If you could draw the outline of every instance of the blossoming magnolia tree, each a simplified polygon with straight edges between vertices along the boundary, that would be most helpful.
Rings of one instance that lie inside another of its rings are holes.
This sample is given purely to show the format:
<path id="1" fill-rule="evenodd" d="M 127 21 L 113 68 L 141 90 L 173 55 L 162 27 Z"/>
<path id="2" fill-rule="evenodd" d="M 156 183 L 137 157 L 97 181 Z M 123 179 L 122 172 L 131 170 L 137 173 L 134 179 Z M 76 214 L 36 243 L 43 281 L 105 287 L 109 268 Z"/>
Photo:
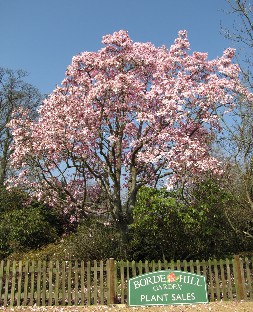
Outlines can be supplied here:
<path id="1" fill-rule="evenodd" d="M 19 169 L 19 176 L 9 180 L 10 185 L 20 184 L 39 198 L 53 205 L 64 205 L 66 214 L 71 211 L 71 217 L 75 219 L 80 212 L 85 216 L 107 212 L 114 221 L 121 227 L 131 221 L 131 210 L 136 200 L 136 194 L 142 185 L 155 185 L 168 177 L 168 183 L 172 183 L 187 173 L 197 176 L 208 170 L 220 171 L 218 163 L 209 153 L 210 143 L 215 133 L 219 128 L 219 119 L 225 111 L 231 109 L 236 103 L 236 94 L 248 96 L 247 91 L 240 85 L 238 66 L 232 63 L 233 49 L 226 49 L 222 57 L 209 61 L 207 53 L 189 52 L 189 44 L 186 31 L 180 31 L 178 37 L 168 50 L 165 46 L 157 48 L 150 43 L 133 43 L 127 32 L 122 30 L 103 37 L 104 48 L 97 52 L 84 52 L 74 57 L 63 81 L 45 101 L 39 110 L 39 118 L 35 121 L 28 118 L 24 112 L 10 123 L 14 138 L 12 165 Z"/>

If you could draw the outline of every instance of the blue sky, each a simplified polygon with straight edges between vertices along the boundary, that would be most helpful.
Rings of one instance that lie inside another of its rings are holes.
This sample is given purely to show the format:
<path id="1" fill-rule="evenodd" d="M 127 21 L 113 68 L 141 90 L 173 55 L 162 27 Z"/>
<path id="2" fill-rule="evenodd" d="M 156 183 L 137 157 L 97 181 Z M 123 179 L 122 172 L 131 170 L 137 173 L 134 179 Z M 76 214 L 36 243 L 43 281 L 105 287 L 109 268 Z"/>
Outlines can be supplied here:
<path id="1" fill-rule="evenodd" d="M 231 25 L 234 17 L 225 12 L 230 10 L 226 0 L 0 0 L 0 67 L 7 67 L 13 69 L 25 69 L 29 74 L 28 80 L 40 90 L 43 94 L 52 92 L 56 84 L 60 84 L 64 77 L 65 70 L 70 63 L 73 56 L 83 51 L 97 51 L 102 47 L 101 36 L 123 29 L 128 30 L 130 36 L 134 41 L 145 42 L 151 42 L 157 46 L 165 45 L 169 47 L 174 41 L 179 30 L 187 29 L 192 51 L 208 52 L 210 59 L 221 55 L 224 49 L 233 45 L 221 35 L 220 22 L 225 26 Z"/>

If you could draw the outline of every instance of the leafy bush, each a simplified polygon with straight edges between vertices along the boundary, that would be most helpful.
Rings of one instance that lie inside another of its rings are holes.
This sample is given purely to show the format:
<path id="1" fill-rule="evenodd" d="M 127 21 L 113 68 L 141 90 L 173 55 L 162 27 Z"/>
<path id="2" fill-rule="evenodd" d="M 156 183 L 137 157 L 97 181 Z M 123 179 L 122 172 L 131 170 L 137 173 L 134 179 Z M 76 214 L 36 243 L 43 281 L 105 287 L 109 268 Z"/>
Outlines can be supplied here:
<path id="1" fill-rule="evenodd" d="M 136 260 L 156 260 L 164 258 L 168 260 L 173 259 L 204 259 L 224 257 L 244 251 L 253 249 L 252 242 L 246 242 L 244 238 L 236 233 L 230 224 L 226 215 L 228 206 L 231 202 L 230 197 L 219 185 L 215 180 L 206 180 L 195 185 L 189 192 L 186 201 L 179 193 L 149 188 L 142 188 L 138 194 L 137 203 L 133 211 L 134 217 L 134 221 L 132 225 L 132 258 Z"/>
<path id="2" fill-rule="evenodd" d="M 196 253 L 199 257 L 206 258 L 213 257 L 220 258 L 246 251 L 252 250 L 253 244 L 252 239 L 246 239 L 242 234 L 235 230 L 231 224 L 229 214 L 231 214 L 235 208 L 241 221 L 248 222 L 249 215 L 246 217 L 239 213 L 240 209 L 238 205 L 235 206 L 234 196 L 216 180 L 213 178 L 207 178 L 206 180 L 194 185 L 191 191 L 191 199 L 185 206 L 184 212 L 180 216 L 184 218 L 186 231 L 193 233 L 193 240 L 197 248 Z"/>
<path id="3" fill-rule="evenodd" d="M 49 222 L 43 215 L 41 207 L 28 206 L 17 210 L 13 210 L 8 212 L 3 213 L 0 224 L 0 257 L 2 258 L 14 252 L 25 250 L 35 249 L 40 247 L 56 240 L 58 236 L 57 229 L 52 226 Z"/>
<path id="4" fill-rule="evenodd" d="M 131 227 L 132 233 L 132 258 L 136 260 L 141 260 L 145 259 L 152 260 L 165 258 L 168 259 L 178 258 L 182 256 L 185 250 L 184 242 L 186 238 L 182 221 L 178 216 L 178 212 L 180 209 L 180 205 L 175 198 L 171 197 L 171 194 L 164 189 L 160 190 L 146 187 L 140 190 L 137 199 L 137 203 L 133 211 L 134 221 Z"/>
<path id="5" fill-rule="evenodd" d="M 1 187 L 0 185 L 0 212 L 1 214 L 5 212 L 14 210 L 19 209 L 23 207 L 27 201 L 28 197 L 25 193 L 18 189 L 13 188 L 11 191 L 7 190 L 5 187 Z"/>
<path id="6" fill-rule="evenodd" d="M 28 195 L 16 189 L 9 191 L 4 188 L 0 188 L 0 211 L 1 215 L 0 224 L 0 258 L 4 258 L 14 252 L 24 251 L 38 248 L 44 245 L 54 241 L 62 234 L 62 226 L 57 214 L 54 210 L 37 202 L 31 202 Z"/>

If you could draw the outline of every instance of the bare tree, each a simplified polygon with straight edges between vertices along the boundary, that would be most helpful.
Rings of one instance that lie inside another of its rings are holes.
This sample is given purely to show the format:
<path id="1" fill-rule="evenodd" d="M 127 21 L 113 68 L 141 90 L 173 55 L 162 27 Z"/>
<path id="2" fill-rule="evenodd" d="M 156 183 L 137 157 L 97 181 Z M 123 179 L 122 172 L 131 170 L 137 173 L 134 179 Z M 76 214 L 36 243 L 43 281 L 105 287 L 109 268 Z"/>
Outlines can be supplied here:
<path id="1" fill-rule="evenodd" d="M 22 70 L 15 71 L 10 69 L 0 68 L 0 186 L 2 186 L 8 175 L 9 165 L 9 161 L 11 153 L 11 148 L 12 136 L 10 131 L 7 125 L 12 118 L 12 114 L 14 110 L 20 107 L 23 107 L 28 109 L 31 115 L 35 117 L 36 113 L 36 109 L 41 102 L 42 98 L 40 93 L 35 87 L 28 83 L 23 80 L 28 76 L 26 72 Z"/>
<path id="2" fill-rule="evenodd" d="M 252 101 L 239 100 L 238 104 L 230 115 L 224 122 L 226 129 L 223 139 L 223 146 L 230 158 L 233 169 L 231 172 L 234 179 L 234 184 L 230 182 L 229 186 L 234 197 L 237 202 L 237 212 L 226 214 L 235 230 L 243 232 L 247 236 L 253 238 L 253 105 Z M 237 49 L 237 59 L 241 69 L 243 83 L 251 90 L 253 90 L 253 5 L 247 0 L 226 0 L 230 6 L 230 13 L 234 18 L 233 26 L 230 28 L 222 28 L 226 38 L 230 39 L 235 45 Z M 239 222 L 239 218 L 241 221 L 243 216 L 245 222 Z"/>
<path id="3" fill-rule="evenodd" d="M 244 81 L 251 89 L 253 86 L 253 76 L 252 72 L 253 68 L 253 7 L 249 0 L 228 0 L 227 1 L 230 6 L 230 13 L 234 18 L 232 29 L 230 28 L 223 27 L 222 30 L 226 38 L 232 41 L 235 45 L 237 49 L 237 55 L 238 61 L 241 67 Z"/>

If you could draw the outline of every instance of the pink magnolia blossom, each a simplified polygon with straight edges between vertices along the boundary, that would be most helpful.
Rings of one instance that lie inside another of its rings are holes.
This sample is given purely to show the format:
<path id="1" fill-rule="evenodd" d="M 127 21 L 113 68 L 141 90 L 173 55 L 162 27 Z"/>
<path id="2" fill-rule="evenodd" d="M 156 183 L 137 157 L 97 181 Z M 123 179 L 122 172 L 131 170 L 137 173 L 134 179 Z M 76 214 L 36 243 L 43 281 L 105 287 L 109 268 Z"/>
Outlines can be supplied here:
<path id="1" fill-rule="evenodd" d="M 122 30 L 103 37 L 104 48 L 97 52 L 85 52 L 73 57 L 71 65 L 67 69 L 64 80 L 43 103 L 39 110 L 39 119 L 30 121 L 25 112 L 9 123 L 14 137 L 12 165 L 18 169 L 20 175 L 9 181 L 23 186 L 39 198 L 53 205 L 62 205 L 65 212 L 73 209 L 83 214 L 109 212 L 116 222 L 129 217 L 139 188 L 144 185 L 154 185 L 168 177 L 168 185 L 182 178 L 186 173 L 196 177 L 209 170 L 219 173 L 220 169 L 218 161 L 210 155 L 210 144 L 215 134 L 220 128 L 219 121 L 224 112 L 233 108 L 237 100 L 237 96 L 251 96 L 240 83 L 238 66 L 232 63 L 235 50 L 227 49 L 221 57 L 208 61 L 208 53 L 191 52 L 186 31 L 180 31 L 178 37 L 168 50 L 165 46 L 157 48 L 151 43 L 133 43 L 126 31 Z M 123 202 L 122 191 L 126 195 Z"/>

